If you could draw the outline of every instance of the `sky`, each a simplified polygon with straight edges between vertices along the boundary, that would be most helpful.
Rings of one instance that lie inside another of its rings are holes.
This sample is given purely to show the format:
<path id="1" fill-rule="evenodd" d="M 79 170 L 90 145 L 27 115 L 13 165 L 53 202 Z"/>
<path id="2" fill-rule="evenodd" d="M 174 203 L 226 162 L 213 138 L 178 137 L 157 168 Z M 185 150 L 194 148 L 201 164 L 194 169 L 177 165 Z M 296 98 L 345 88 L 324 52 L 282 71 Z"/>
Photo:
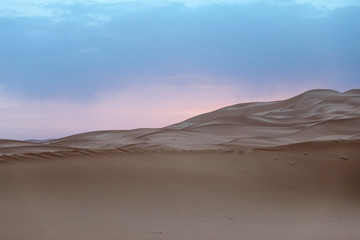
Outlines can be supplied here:
<path id="1" fill-rule="evenodd" d="M 144 127 L 163 127 L 212 110 L 241 102 L 277 100 L 287 98 L 314 88 L 324 88 L 342 91 L 360 87 L 360 0 L 160 0 L 13 0 L 0 2 L 0 139 L 37 139 L 56 138 L 87 131 L 117 129 L 130 129 Z"/>

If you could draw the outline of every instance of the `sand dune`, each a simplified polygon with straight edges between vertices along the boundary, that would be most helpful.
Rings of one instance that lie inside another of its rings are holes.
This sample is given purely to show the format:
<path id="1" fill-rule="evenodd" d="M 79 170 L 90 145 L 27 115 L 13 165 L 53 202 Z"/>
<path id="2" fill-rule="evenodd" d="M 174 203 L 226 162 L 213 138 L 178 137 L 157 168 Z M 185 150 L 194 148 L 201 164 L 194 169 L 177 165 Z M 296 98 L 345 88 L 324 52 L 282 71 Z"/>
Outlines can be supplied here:
<path id="1" fill-rule="evenodd" d="M 283 101 L 238 104 L 207 113 L 164 128 L 90 132 L 38 143 L 22 141 L 0 140 L 0 239 L 8 240 L 89 239 L 124 239 L 128 240 L 153 239 L 236 240 L 240 239 L 269 240 L 356 240 L 360 239 L 360 90 L 352 90 L 342 93 L 330 90 L 313 90 Z"/>
<path id="2" fill-rule="evenodd" d="M 56 146 L 66 146 L 86 148 L 129 148 L 190 149 L 223 149 L 225 144 L 228 149 L 230 143 L 235 147 L 249 146 L 253 147 L 260 146 L 270 146 L 318 140 L 329 140 L 338 138 L 347 139 L 353 139 L 360 131 L 360 95 L 356 89 L 341 93 L 331 90 L 312 90 L 287 100 L 271 102 L 249 103 L 239 104 L 213 111 L 161 129 L 139 129 L 128 131 L 110 131 L 81 134 L 57 140 L 50 144 Z"/>
<path id="3" fill-rule="evenodd" d="M 118 139 L 125 139 L 111 146 L 123 147 L 127 146 L 145 148 L 155 144 L 161 148 L 173 147 L 183 149 L 192 149 L 194 145 L 202 149 L 207 149 L 210 143 L 210 148 L 222 148 L 223 145 L 235 140 L 244 145 L 256 147 L 258 138 L 262 146 L 271 146 L 275 145 L 317 140 L 334 139 L 339 138 L 348 139 L 352 138 L 360 132 L 360 95 L 354 90 L 343 93 L 330 90 L 312 90 L 290 99 L 282 101 L 263 103 L 247 103 L 230 106 L 192 118 L 180 123 L 172 125 L 162 129 L 155 129 L 137 130 L 126 132 L 121 132 L 117 134 Z M 108 138 L 105 133 L 100 140 L 113 142 L 114 138 Z M 63 145 L 62 141 L 58 141 L 56 145 Z M 125 137 L 134 134 L 130 139 Z"/>
<path id="4" fill-rule="evenodd" d="M 44 147 L 52 151 L 60 147 L 94 149 L 112 149 L 116 148 L 131 149 L 169 149 L 188 150 L 227 149 L 231 146 L 235 148 L 248 147 L 285 145 L 301 142 L 320 140 L 347 139 L 359 139 L 360 127 L 360 95 L 358 90 L 352 90 L 342 93 L 331 90 L 312 90 L 289 99 L 281 101 L 237 104 L 191 118 L 183 122 L 159 129 L 139 129 L 123 131 L 101 131 L 79 134 L 38 144 L 16 141 L 0 142 L 0 153 L 9 153 L 9 149 L 3 150 L 7 146 L 13 146 L 12 151 L 16 154 L 19 148 L 19 152 L 24 152 L 23 146 L 38 146 L 25 150 L 33 153 L 32 149 L 36 152 Z"/>

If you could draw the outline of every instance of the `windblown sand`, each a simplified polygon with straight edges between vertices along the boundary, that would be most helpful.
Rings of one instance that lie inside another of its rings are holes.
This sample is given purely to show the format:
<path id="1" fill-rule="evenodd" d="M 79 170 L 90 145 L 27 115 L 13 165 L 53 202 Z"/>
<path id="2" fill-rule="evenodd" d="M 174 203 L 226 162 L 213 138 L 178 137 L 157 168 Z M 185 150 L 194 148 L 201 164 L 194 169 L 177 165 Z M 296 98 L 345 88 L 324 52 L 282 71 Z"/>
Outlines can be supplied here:
<path id="1" fill-rule="evenodd" d="M 356 89 L 343 94 L 327 90 L 309 91 L 292 99 L 277 102 L 240 104 L 208 113 L 162 129 L 140 129 L 129 131 L 106 131 L 81 134 L 44 143 L 34 143 L 6 140 L 0 140 L 0 240 L 98 239 L 123 239 L 127 240 L 156 239 L 237 240 L 242 239 L 265 240 L 359 240 L 360 235 L 360 92 Z"/>

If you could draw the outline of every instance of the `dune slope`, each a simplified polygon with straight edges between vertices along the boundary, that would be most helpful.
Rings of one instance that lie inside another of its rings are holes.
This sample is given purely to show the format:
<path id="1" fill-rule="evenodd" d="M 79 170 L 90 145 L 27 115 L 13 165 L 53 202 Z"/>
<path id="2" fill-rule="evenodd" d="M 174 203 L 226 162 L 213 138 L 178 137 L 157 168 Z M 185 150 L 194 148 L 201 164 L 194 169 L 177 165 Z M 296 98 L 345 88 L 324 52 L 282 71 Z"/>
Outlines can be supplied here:
<path id="1" fill-rule="evenodd" d="M 160 149 L 183 149 L 187 150 L 208 149 L 218 149 L 242 147 L 273 146 L 302 142 L 318 140 L 351 139 L 358 138 L 360 131 L 360 95 L 356 89 L 343 93 L 330 90 L 312 90 L 287 100 L 271 102 L 249 103 L 235 105 L 223 108 L 215 111 L 191 118 L 183 122 L 160 129 L 141 129 L 117 132 L 111 131 L 76 135 L 55 141 L 51 145 L 62 146 L 67 145 L 83 147 L 113 148 L 118 147 L 134 149 L 135 148 Z"/>
<path id="2" fill-rule="evenodd" d="M 247 147 L 251 148 L 258 147 L 269 147 L 309 141 L 318 141 L 342 139 L 360 139 L 360 97 L 359 90 L 352 90 L 342 93 L 331 90 L 312 90 L 286 100 L 271 102 L 259 102 L 238 104 L 200 115 L 167 127 L 158 129 L 140 129 L 121 131 L 101 131 L 79 134 L 43 143 L 25 143 L 18 146 L 10 143 L 0 142 L 0 153 L 24 152 L 23 145 L 33 146 L 25 151 L 34 152 L 46 148 L 50 151 L 55 151 L 59 148 L 82 149 L 142 149 L 157 150 L 162 149 L 185 150 L 234 149 Z M 13 148 L 5 150 L 7 146 Z"/>

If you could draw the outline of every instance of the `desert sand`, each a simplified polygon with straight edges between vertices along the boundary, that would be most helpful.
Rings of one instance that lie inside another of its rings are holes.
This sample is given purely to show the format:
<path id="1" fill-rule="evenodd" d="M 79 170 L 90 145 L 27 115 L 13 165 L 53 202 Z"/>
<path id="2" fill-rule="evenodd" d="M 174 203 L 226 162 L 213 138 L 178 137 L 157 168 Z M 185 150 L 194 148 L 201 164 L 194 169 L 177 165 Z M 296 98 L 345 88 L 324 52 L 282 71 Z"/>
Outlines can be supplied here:
<path id="1" fill-rule="evenodd" d="M 119 239 L 130 240 L 153 239 L 181 240 L 185 239 L 204 240 L 273 240 L 360 240 L 360 90 L 352 90 L 342 93 L 330 90 L 312 90 L 286 100 L 270 102 L 259 102 L 238 104 L 207 113 L 164 128 L 89 132 L 44 142 L 32 142 L 8 140 L 0 140 L 0 240 L 101 239 Z"/>

